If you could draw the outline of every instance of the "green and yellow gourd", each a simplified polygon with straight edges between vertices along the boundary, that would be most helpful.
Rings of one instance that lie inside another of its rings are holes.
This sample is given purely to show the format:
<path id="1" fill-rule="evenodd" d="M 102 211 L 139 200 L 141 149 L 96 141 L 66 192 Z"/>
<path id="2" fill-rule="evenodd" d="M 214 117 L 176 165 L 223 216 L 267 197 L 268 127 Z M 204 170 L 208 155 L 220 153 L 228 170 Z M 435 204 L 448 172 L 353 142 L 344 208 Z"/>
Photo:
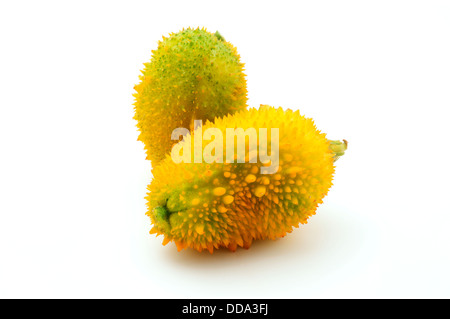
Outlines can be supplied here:
<path id="1" fill-rule="evenodd" d="M 205 249 L 211 252 L 215 249 L 225 247 L 233 251 L 239 246 L 248 248 L 255 239 L 275 239 L 284 236 L 300 224 L 306 223 L 309 217 L 313 215 L 332 184 L 335 160 L 344 154 L 348 142 L 331 141 L 316 128 L 312 120 L 290 110 L 277 109 L 267 106 L 261 106 L 260 110 L 254 109 L 246 110 L 207 122 L 193 132 L 193 136 L 188 135 L 177 145 L 193 147 L 196 134 L 202 134 L 207 128 L 218 128 L 222 131 L 224 149 L 226 141 L 226 128 L 241 128 L 245 130 L 249 128 L 267 128 L 269 133 L 272 128 L 278 128 L 279 136 L 279 161 L 278 170 L 272 174 L 262 174 L 261 167 L 269 165 L 262 162 L 258 153 L 256 163 L 249 163 L 251 151 L 247 153 L 245 163 L 226 163 L 225 156 L 221 163 L 175 163 L 169 155 L 153 170 L 153 179 L 148 188 L 148 214 L 153 225 L 150 233 L 164 236 L 163 245 L 173 240 L 179 249 L 191 248 L 201 251 Z M 271 150 L 271 135 L 267 134 L 268 155 Z M 210 142 L 203 140 L 202 149 Z M 258 144 L 261 139 L 258 132 Z M 194 151 L 190 156 L 193 161 Z"/>
<path id="2" fill-rule="evenodd" d="M 151 61 L 146 63 L 140 79 L 140 83 L 135 86 L 135 117 L 140 134 L 138 140 L 143 142 L 147 155 L 147 159 L 151 159 L 153 168 L 169 153 L 175 141 L 171 140 L 171 132 L 178 127 L 183 127 L 193 129 L 193 121 L 199 119 L 204 121 L 209 120 L 245 109 L 247 105 L 247 86 L 242 63 L 235 47 L 226 41 L 218 32 L 214 34 L 202 29 L 193 29 L 189 28 L 173 34 L 159 42 L 157 50 L 152 51 Z"/>

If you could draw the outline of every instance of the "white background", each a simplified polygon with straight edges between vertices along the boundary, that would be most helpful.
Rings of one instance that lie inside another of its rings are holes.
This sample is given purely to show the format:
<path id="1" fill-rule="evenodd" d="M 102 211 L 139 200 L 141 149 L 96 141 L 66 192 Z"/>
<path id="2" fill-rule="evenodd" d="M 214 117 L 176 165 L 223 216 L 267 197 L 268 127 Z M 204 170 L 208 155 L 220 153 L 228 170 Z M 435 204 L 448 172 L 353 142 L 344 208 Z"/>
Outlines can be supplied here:
<path id="1" fill-rule="evenodd" d="M 1 1 L 0 12 L 0 297 L 37 298 L 242 298 L 413 298 L 450 297 L 450 220 L 449 197 L 450 17 L 450 1 L 152 1 Z M 315 120 L 318 127 L 332 139 L 348 139 L 349 151 L 338 162 L 333 188 L 310 222 L 281 240 L 255 243 L 250 250 L 222 251 L 213 254 L 190 251 L 177 252 L 174 245 L 161 246 L 162 238 L 147 234 L 150 228 L 144 197 L 151 177 L 151 164 L 146 160 L 133 117 L 133 87 L 138 81 L 139 72 L 162 36 L 189 26 L 203 26 L 213 33 L 217 30 L 238 48 L 248 76 L 249 106 L 256 107 L 262 103 L 294 109 Z"/>

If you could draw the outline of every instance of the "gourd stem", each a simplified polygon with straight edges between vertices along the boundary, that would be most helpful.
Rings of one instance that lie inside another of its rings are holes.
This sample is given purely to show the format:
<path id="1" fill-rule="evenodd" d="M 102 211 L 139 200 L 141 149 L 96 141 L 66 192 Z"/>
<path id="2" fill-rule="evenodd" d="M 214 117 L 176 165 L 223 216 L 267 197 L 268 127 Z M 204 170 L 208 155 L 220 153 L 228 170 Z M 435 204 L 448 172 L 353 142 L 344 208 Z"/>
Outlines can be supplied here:
<path id="1" fill-rule="evenodd" d="M 219 40 L 224 41 L 225 41 L 224 37 L 218 32 L 220 31 L 216 31 L 214 34 Z"/>
<path id="2" fill-rule="evenodd" d="M 348 144 L 348 143 L 344 138 L 342 141 L 338 140 L 330 140 L 330 148 L 334 154 L 334 161 L 337 161 L 340 157 L 344 155 L 346 150 L 347 150 Z"/>

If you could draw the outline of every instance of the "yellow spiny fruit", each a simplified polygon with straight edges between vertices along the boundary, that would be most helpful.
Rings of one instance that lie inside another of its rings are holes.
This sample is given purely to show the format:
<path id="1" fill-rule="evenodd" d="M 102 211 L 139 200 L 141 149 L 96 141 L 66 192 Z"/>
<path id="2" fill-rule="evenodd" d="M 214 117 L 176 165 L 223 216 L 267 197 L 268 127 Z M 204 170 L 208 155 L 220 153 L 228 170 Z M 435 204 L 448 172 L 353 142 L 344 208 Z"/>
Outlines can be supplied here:
<path id="1" fill-rule="evenodd" d="M 235 47 L 229 43 L 217 32 L 213 34 L 208 32 L 204 29 L 193 29 L 189 28 L 173 34 L 159 42 L 157 50 L 152 51 L 152 57 L 150 63 L 144 63 L 145 67 L 140 78 L 140 83 L 135 86 L 135 117 L 140 134 L 138 139 L 143 142 L 147 155 L 154 166 L 161 161 L 177 141 L 171 140 L 171 132 L 177 127 L 193 128 L 192 123 L 194 119 L 212 120 L 217 116 L 222 116 L 247 108 L 247 89 L 245 75 L 243 71 L 244 64 L 240 62 L 240 58 Z"/>
<path id="2" fill-rule="evenodd" d="M 262 105 L 259 110 L 255 109 L 246 110 L 217 119 L 213 122 L 207 122 L 177 144 L 179 150 L 185 152 L 195 146 L 195 141 L 210 128 L 217 128 L 214 140 L 202 140 L 201 147 L 204 156 L 208 154 L 209 146 L 213 141 L 223 142 L 224 148 L 227 140 L 227 128 L 255 129 L 257 133 L 257 148 L 251 146 L 250 137 L 246 138 L 246 146 L 249 150 L 243 158 L 241 152 L 233 163 L 226 163 L 227 154 L 221 154 L 217 147 L 212 153 L 217 159 L 221 159 L 223 163 L 194 163 L 195 157 L 200 152 L 191 152 L 190 156 L 185 156 L 185 162 L 176 164 L 169 155 L 153 172 L 153 180 L 148 188 L 148 214 L 154 226 L 149 233 L 164 234 L 163 245 L 173 240 L 180 251 L 182 248 L 206 249 L 213 253 L 214 248 L 226 247 L 233 251 L 239 246 L 248 248 L 254 239 L 275 239 L 284 236 L 300 224 L 306 223 L 308 218 L 314 213 L 331 186 L 334 169 L 334 161 L 345 152 L 347 142 L 328 141 L 325 134 L 317 130 L 312 120 L 302 116 L 297 112 Z M 271 163 L 263 159 L 263 155 L 275 155 L 278 144 L 279 165 L 269 174 L 262 174 L 264 168 L 268 168 L 277 160 L 274 156 Z M 260 128 L 267 128 L 267 152 L 260 148 L 264 143 L 264 136 Z M 230 147 L 237 153 L 238 142 Z M 278 129 L 278 139 L 271 134 Z"/>

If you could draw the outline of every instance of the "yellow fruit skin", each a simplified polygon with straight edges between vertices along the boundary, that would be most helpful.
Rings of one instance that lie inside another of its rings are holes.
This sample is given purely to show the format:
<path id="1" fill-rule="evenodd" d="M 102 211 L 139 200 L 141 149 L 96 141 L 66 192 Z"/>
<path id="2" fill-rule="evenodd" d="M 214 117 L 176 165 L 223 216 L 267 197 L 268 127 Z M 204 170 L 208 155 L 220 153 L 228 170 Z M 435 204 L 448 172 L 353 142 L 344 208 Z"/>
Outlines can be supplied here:
<path id="1" fill-rule="evenodd" d="M 224 140 L 226 128 L 240 127 L 244 129 L 252 127 L 259 128 L 279 128 L 279 170 L 274 174 L 261 174 L 261 162 L 253 163 L 185 163 L 175 164 L 169 155 L 153 172 L 154 178 L 148 188 L 148 214 L 154 226 L 150 232 L 164 235 L 163 245 L 173 240 L 179 250 L 190 247 L 201 251 L 206 249 L 212 252 L 215 248 L 226 247 L 233 251 L 239 246 L 248 248 L 254 239 L 275 239 L 284 236 L 300 224 L 306 223 L 308 218 L 314 213 L 331 186 L 334 172 L 333 153 L 325 134 L 317 130 L 312 120 L 301 116 L 298 111 L 284 110 L 266 106 L 262 106 L 259 110 L 254 109 L 246 110 L 209 122 L 196 130 L 194 134 L 211 127 L 219 128 L 223 132 Z M 194 144 L 189 134 L 181 143 Z M 210 141 L 203 141 L 203 147 Z"/>
<path id="2" fill-rule="evenodd" d="M 138 139 L 143 142 L 147 155 L 147 159 L 151 159 L 153 167 L 157 165 L 171 149 L 177 141 L 171 140 L 171 133 L 175 128 L 182 127 L 190 129 L 194 119 L 209 120 L 247 108 L 247 85 L 243 70 L 244 64 L 240 62 L 240 58 L 234 46 L 224 40 L 218 33 L 214 34 L 210 33 L 204 29 L 188 29 L 173 34 L 159 42 L 157 50 L 153 50 L 150 63 L 144 63 L 145 67 L 140 78 L 140 83 L 135 86 L 135 118 L 140 133 Z"/>

